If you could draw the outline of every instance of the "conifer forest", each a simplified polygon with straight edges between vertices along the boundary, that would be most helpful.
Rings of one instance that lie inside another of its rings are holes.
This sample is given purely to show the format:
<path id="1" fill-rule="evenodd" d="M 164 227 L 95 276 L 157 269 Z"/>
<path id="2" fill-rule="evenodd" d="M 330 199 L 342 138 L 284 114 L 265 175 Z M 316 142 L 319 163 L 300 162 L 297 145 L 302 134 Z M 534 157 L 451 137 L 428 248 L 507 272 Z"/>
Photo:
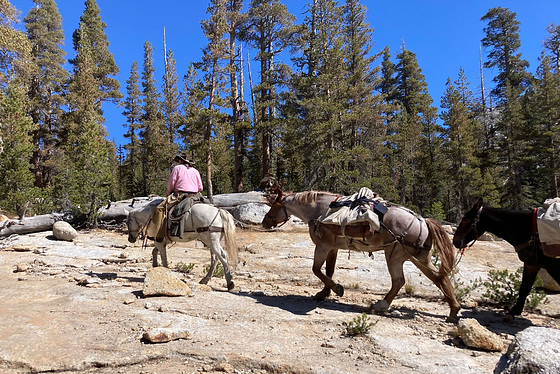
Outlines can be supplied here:
<path id="1" fill-rule="evenodd" d="M 164 195 L 174 153 L 186 152 L 202 175 L 205 195 L 253 191 L 267 173 L 282 181 L 285 191 L 323 190 L 349 195 L 366 185 L 385 199 L 438 219 L 456 223 L 480 196 L 491 206 L 513 209 L 528 209 L 542 205 L 544 199 L 559 196 L 560 162 L 560 27 L 553 23 L 542 33 L 542 52 L 532 73 L 521 53 L 520 23 L 515 12 L 503 7 L 491 8 L 479 18 L 484 24 L 480 68 L 492 68 L 496 75 L 484 83 L 487 89 L 478 89 L 482 77 L 467 77 L 459 65 L 456 76 L 447 79 L 443 97 L 433 100 L 415 53 L 403 44 L 399 51 L 375 45 L 372 25 L 368 24 L 363 0 L 309 0 L 302 15 L 291 15 L 281 0 L 208 0 L 206 19 L 200 23 L 207 42 L 197 61 L 175 61 L 172 50 L 165 50 L 165 71 L 155 71 L 153 45 L 147 40 L 142 47 L 144 59 L 129 66 L 117 66 L 105 30 L 106 26 L 96 0 L 86 0 L 80 20 L 65 20 L 65 28 L 73 28 L 72 40 L 64 41 L 61 16 L 56 0 L 36 0 L 27 14 L 23 14 L 7 0 L 0 1 L 0 213 L 12 215 L 74 210 L 94 219 L 97 210 L 108 202 L 153 194 Z M 126 144 L 118 145 L 109 140 L 103 108 L 105 103 L 121 104 Z M 124 88 L 115 77 L 120 71 L 130 72 Z M 61 45 L 71 43 L 74 53 L 68 58 Z M 188 66 L 187 73 L 180 77 L 176 66 Z M 248 60 L 246 50 L 251 50 L 256 58 Z"/>

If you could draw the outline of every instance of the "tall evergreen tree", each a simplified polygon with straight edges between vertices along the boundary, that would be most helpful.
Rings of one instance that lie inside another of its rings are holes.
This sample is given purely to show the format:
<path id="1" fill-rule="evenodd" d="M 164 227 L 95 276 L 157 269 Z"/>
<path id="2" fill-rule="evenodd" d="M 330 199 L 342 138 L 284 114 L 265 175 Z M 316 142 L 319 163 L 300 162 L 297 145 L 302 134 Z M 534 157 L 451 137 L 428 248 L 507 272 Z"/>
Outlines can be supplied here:
<path id="1" fill-rule="evenodd" d="M 275 114 L 278 104 L 278 87 L 286 66 L 275 61 L 275 57 L 279 54 L 294 41 L 294 37 L 299 29 L 294 23 L 296 19 L 279 0 L 252 0 L 249 5 L 246 27 L 243 39 L 258 52 L 256 58 L 260 64 L 260 82 L 254 89 L 259 92 L 255 103 L 257 115 L 254 119 L 261 141 L 261 158 L 262 172 L 263 176 L 272 171 L 272 142 Z"/>
<path id="2" fill-rule="evenodd" d="M 403 44 L 402 52 L 397 56 L 398 62 L 396 66 L 396 88 L 395 97 L 402 109 L 393 124 L 395 127 L 392 132 L 391 141 L 394 150 L 393 159 L 395 176 L 394 180 L 399 193 L 401 203 L 421 209 L 427 209 L 440 198 L 442 185 L 425 184 L 442 180 L 433 174 L 437 170 L 438 166 L 434 151 L 437 146 L 437 139 L 436 108 L 432 106 L 433 101 L 428 92 L 427 85 L 414 53 L 406 49 Z"/>
<path id="3" fill-rule="evenodd" d="M 227 0 L 211 0 L 207 11 L 210 15 L 209 19 L 202 22 L 201 25 L 205 35 L 208 40 L 208 45 L 204 48 L 202 60 L 200 67 L 206 73 L 204 78 L 207 94 L 206 128 L 204 132 L 204 139 L 206 150 L 205 164 L 206 168 L 206 189 L 208 198 L 212 201 L 213 195 L 213 173 L 214 152 L 212 147 L 214 140 L 212 134 L 216 132 L 219 127 L 225 124 L 221 113 L 218 107 L 223 107 L 225 103 L 221 96 L 225 90 L 224 87 L 224 76 L 226 72 L 224 65 L 227 57 L 228 43 L 225 35 L 228 30 L 227 17 Z"/>
<path id="4" fill-rule="evenodd" d="M 28 40 L 25 33 L 16 29 L 14 25 L 18 22 L 18 18 L 20 13 L 8 0 L 0 1 L 0 89 L 6 89 L 9 82 L 14 76 L 17 69 L 23 75 L 29 68 L 28 62 L 30 58 L 31 46 Z"/>
<path id="5" fill-rule="evenodd" d="M 531 137 L 534 140 L 530 151 L 539 156 L 534 166 L 530 168 L 533 193 L 537 203 L 559 195 L 560 163 L 560 73 L 555 69 L 554 52 L 548 55 L 543 52 L 537 72 L 536 81 L 533 89 L 528 96 L 526 113 L 528 113 L 529 121 L 534 132 Z"/>
<path id="6" fill-rule="evenodd" d="M 160 96 L 156 87 L 156 81 L 154 77 L 155 70 L 153 56 L 153 48 L 147 40 L 144 45 L 144 57 L 142 77 L 143 110 L 142 119 L 142 129 L 141 133 L 143 150 L 143 177 L 144 185 L 143 192 L 146 194 L 158 194 L 165 197 L 167 183 L 168 171 L 170 166 L 172 155 L 169 145 L 167 131 L 161 109 Z"/>
<path id="7" fill-rule="evenodd" d="M 127 197 L 139 196 L 144 192 L 143 188 L 142 157 L 142 150 L 139 135 L 142 125 L 142 101 L 140 87 L 140 78 L 137 61 L 133 61 L 131 68 L 130 76 L 127 82 L 126 90 L 127 94 L 124 103 L 124 110 L 123 114 L 126 119 L 126 131 L 124 137 L 129 141 L 124 147 L 126 151 L 126 156 L 124 160 L 121 164 L 123 171 L 124 179 L 119 182 L 125 185 L 124 189 Z"/>
<path id="8" fill-rule="evenodd" d="M 489 48 L 488 59 L 483 65 L 488 68 L 497 67 L 500 73 L 493 79 L 497 86 L 492 90 L 500 111 L 500 117 L 496 125 L 496 132 L 495 141 L 499 148 L 498 160 L 503 182 L 501 201 L 503 206 L 510 208 L 527 208 L 534 205 L 528 171 L 535 159 L 531 160 L 535 155 L 530 153 L 531 131 L 524 117 L 521 96 L 531 84 L 530 76 L 525 69 L 529 66 L 527 61 L 523 60 L 518 50 L 521 45 L 519 34 L 519 23 L 516 18 L 516 14 L 505 8 L 491 8 L 481 19 L 489 24 L 484 29 L 486 35 L 482 40 L 482 45 Z"/>
<path id="9" fill-rule="evenodd" d="M 230 100 L 232 113 L 231 120 L 233 128 L 234 144 L 234 190 L 237 192 L 243 192 L 244 186 L 243 182 L 245 174 L 244 172 L 246 152 L 246 143 L 247 133 L 250 127 L 250 123 L 248 117 L 248 109 L 243 97 L 243 79 L 237 79 L 243 77 L 243 68 L 242 64 L 243 58 L 241 46 L 237 47 L 237 41 L 245 18 L 241 11 L 243 4 L 243 0 L 228 0 L 227 5 L 228 30 L 229 38 L 229 64 L 227 68 L 229 72 L 230 90 Z"/>
<path id="10" fill-rule="evenodd" d="M 64 34 L 62 28 L 62 18 L 54 0 L 34 0 L 36 7 L 31 9 L 24 20 L 29 40 L 33 46 L 32 51 L 33 60 L 37 67 L 32 73 L 29 90 L 30 112 L 33 121 L 37 126 L 37 130 L 33 134 L 34 149 L 32 162 L 35 175 L 35 186 L 43 188 L 50 186 L 54 167 L 52 159 L 53 155 L 56 151 L 57 134 L 60 127 L 60 119 L 64 102 L 62 95 L 63 87 L 69 76 L 63 65 L 66 61 L 64 51 L 62 47 L 64 40 Z"/>
<path id="11" fill-rule="evenodd" d="M 61 204 L 63 208 L 72 208 L 88 215 L 89 222 L 95 224 L 99 207 L 107 202 L 111 197 L 111 185 L 114 181 L 109 162 L 110 156 L 115 153 L 110 149 L 111 145 L 106 139 L 107 134 L 103 126 L 104 120 L 99 111 L 99 105 L 102 95 L 98 82 L 94 75 L 96 67 L 89 44 L 81 44 L 76 52 L 76 56 L 74 60 L 74 69 L 68 89 L 67 100 L 68 112 L 65 116 L 62 147 L 63 154 L 58 167 L 56 193 L 62 200 Z M 87 33 L 86 28 L 80 28 L 79 33 L 83 34 Z"/>
<path id="12" fill-rule="evenodd" d="M 162 90 L 163 94 L 162 113 L 167 129 L 168 145 L 168 149 L 173 153 L 177 153 L 179 148 L 176 142 L 177 138 L 177 132 L 180 120 L 180 93 L 178 87 L 178 77 L 176 68 L 176 64 L 173 53 L 170 49 L 165 52 L 165 73 L 163 77 L 163 85 Z"/>
<path id="13" fill-rule="evenodd" d="M 33 150 L 32 138 L 29 134 L 37 127 L 26 113 L 25 106 L 25 95 L 23 89 L 16 87 L 15 83 L 10 83 L 5 93 L 0 93 L 0 129 L 0 136 L 3 140 L 0 144 L 0 181 L 0 207 L 6 212 L 23 214 L 26 206 L 38 193 L 33 187 L 33 174 L 30 170 L 30 161 Z"/>
<path id="14" fill-rule="evenodd" d="M 73 32 L 73 42 L 74 50 L 78 51 L 82 46 L 87 47 L 90 51 L 92 61 L 95 67 L 92 73 L 98 84 L 101 93 L 98 108 L 101 112 L 101 103 L 105 101 L 112 101 L 117 102 L 122 98 L 122 94 L 119 92 L 120 84 L 118 80 L 114 77 L 118 75 L 119 70 L 114 60 L 113 54 L 109 50 L 110 43 L 104 30 L 108 26 L 102 21 L 101 12 L 96 0 L 85 0 L 85 9 L 80 19 L 80 28 Z M 74 66 L 78 63 L 75 58 L 68 61 Z"/>
<path id="15" fill-rule="evenodd" d="M 463 69 L 461 68 L 457 79 L 453 82 L 448 78 L 445 92 L 441 102 L 442 111 L 441 116 L 445 126 L 445 141 L 443 145 L 442 152 L 446 160 L 447 203 L 445 207 L 448 212 L 448 219 L 453 222 L 459 222 L 463 215 L 472 205 L 473 200 L 479 196 L 483 184 L 480 166 L 480 161 L 476 154 L 481 142 L 482 131 L 476 119 L 474 110 L 476 105 L 472 92 L 469 88 L 467 80 Z M 488 193 L 483 193 L 485 200 L 489 200 Z"/>

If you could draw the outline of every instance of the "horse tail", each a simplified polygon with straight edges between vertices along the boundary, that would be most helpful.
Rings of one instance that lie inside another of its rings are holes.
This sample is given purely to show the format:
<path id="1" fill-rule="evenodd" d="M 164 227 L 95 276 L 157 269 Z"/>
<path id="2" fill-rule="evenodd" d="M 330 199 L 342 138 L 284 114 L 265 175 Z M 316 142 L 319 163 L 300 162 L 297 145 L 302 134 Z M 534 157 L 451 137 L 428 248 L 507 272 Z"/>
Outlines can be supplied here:
<path id="1" fill-rule="evenodd" d="M 426 220 L 429 230 L 432 235 L 432 240 L 434 247 L 439 253 L 441 261 L 441 265 L 439 271 L 439 277 L 445 277 L 449 275 L 453 269 L 455 258 L 455 252 L 451 241 L 443 226 L 439 222 L 432 218 L 427 218 Z"/>
<path id="2" fill-rule="evenodd" d="M 228 264 L 234 269 L 238 262 L 238 250 L 236 238 L 236 229 L 234 219 L 232 215 L 227 211 L 223 209 L 219 209 L 220 217 L 222 221 L 223 228 L 225 240 L 225 245 L 228 256 Z"/>

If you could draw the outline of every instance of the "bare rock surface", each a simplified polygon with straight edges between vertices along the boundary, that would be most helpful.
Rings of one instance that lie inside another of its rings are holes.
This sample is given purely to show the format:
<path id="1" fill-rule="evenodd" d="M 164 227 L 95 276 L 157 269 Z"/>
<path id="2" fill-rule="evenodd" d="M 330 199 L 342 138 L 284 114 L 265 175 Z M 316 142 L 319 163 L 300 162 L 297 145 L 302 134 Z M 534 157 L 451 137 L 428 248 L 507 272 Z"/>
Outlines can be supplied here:
<path id="1" fill-rule="evenodd" d="M 503 312 L 488 308 L 462 309 L 460 317 L 473 319 L 503 340 L 504 348 L 501 352 L 487 352 L 469 348 L 457 336 L 457 326 L 444 322 L 449 310 L 439 290 L 409 262 L 405 264 L 408 292 L 403 288 L 385 315 L 367 315 L 374 324 L 366 334 L 350 338 L 346 327 L 389 291 L 390 279 L 382 252 L 374 253 L 373 258 L 363 253 L 339 251 L 335 280 L 345 286 L 344 297 L 332 296 L 322 303 L 311 299 L 322 287 L 311 271 L 314 247 L 306 230 L 290 230 L 284 225 L 282 231 L 270 232 L 238 230 L 240 262 L 233 274 L 236 288 L 228 293 L 222 278 L 213 278 L 208 285 L 198 285 L 210 261 L 210 252 L 194 242 L 174 245 L 167 251 L 174 274 L 192 289 L 191 297 L 144 297 L 142 290 L 147 273 L 151 267 L 151 249 L 128 245 L 125 232 L 81 231 L 72 242 L 54 241 L 50 232 L 4 237 L 0 242 L 0 371 L 9 374 L 48 372 L 81 373 L 331 373 L 492 373 L 517 334 L 533 326 L 557 329 L 560 312 L 560 295 L 549 294 L 550 303 L 541 306 L 538 313 L 526 311 L 512 322 L 505 322 Z M 464 283 L 486 277 L 489 270 L 515 270 L 522 265 L 510 245 L 500 241 L 488 242 L 479 241 L 459 261 L 456 279 Z M 145 337 L 148 332 L 156 337 L 163 332 L 170 338 L 168 342 L 153 344 Z M 194 264 L 188 273 L 178 272 L 175 265 Z M 12 249 L 18 246 L 30 249 L 22 253 Z"/>

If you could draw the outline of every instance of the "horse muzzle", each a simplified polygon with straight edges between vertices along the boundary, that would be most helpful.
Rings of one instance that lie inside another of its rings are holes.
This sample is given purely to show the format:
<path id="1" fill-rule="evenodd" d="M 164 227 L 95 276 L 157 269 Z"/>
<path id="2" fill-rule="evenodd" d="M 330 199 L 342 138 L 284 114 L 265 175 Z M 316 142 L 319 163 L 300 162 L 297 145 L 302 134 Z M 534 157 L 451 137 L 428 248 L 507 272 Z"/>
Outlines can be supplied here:
<path id="1" fill-rule="evenodd" d="M 129 233 L 128 237 L 128 241 L 131 243 L 135 243 L 137 239 L 137 236 L 135 236 Z"/>

